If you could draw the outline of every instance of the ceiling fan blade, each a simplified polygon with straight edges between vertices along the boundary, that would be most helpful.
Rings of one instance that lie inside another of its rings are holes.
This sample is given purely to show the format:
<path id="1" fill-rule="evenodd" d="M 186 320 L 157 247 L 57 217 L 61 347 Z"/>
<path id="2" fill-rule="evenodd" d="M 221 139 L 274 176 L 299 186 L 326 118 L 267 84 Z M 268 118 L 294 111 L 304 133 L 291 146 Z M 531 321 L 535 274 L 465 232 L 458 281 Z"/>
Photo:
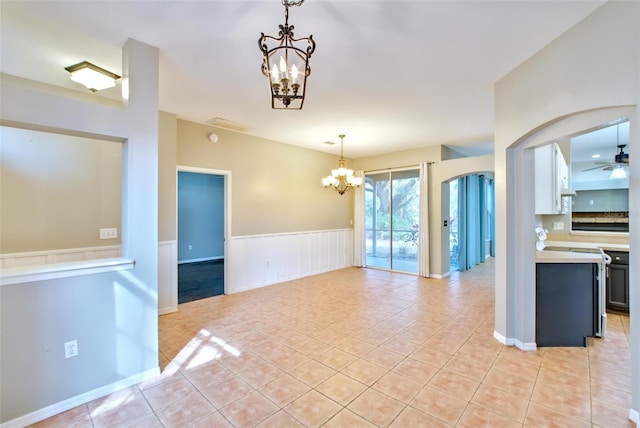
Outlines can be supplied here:
<path id="1" fill-rule="evenodd" d="M 581 170 L 581 172 L 585 172 L 600 169 L 604 169 L 612 167 L 612 165 L 610 164 L 606 164 L 607 166 L 603 168 L 603 166 L 602 165 L 586 169 Z"/>

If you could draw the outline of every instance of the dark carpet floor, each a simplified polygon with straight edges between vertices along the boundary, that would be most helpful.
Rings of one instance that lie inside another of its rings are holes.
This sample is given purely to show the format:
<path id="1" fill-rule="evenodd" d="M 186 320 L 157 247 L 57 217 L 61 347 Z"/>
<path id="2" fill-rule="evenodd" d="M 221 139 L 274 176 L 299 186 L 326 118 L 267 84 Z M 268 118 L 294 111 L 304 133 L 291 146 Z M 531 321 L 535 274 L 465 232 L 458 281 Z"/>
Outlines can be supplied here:
<path id="1" fill-rule="evenodd" d="M 178 303 L 184 303 L 218 295 L 224 294 L 224 260 L 212 260 L 212 261 L 178 264 Z"/>

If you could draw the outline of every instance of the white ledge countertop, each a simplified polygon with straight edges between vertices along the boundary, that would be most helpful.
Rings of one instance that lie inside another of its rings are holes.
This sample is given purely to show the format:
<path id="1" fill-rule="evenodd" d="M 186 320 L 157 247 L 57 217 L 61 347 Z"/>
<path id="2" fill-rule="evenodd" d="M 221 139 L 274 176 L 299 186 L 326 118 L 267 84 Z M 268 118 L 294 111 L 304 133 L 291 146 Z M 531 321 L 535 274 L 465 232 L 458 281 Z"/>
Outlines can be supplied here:
<path id="1" fill-rule="evenodd" d="M 97 259 L 51 264 L 8 268 L 0 270 L 0 286 L 24 283 L 68 277 L 134 269 L 135 261 L 125 258 L 117 257 L 115 258 Z"/>
<path id="2" fill-rule="evenodd" d="M 590 242 L 564 241 L 545 241 L 545 246 L 550 247 L 556 247 L 579 248 L 599 248 L 604 250 L 629 252 L 629 244 L 600 243 Z"/>
<path id="3" fill-rule="evenodd" d="M 596 253 L 568 252 L 560 251 L 543 250 L 541 251 L 536 251 L 536 263 L 600 263 L 604 260 L 601 255 Z"/>

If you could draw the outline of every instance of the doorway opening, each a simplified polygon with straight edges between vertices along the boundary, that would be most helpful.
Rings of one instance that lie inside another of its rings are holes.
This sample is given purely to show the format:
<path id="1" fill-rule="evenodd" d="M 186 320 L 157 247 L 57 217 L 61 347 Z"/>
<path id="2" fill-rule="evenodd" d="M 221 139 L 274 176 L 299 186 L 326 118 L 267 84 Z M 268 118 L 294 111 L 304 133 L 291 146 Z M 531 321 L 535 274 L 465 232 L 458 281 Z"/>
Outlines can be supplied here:
<path id="1" fill-rule="evenodd" d="M 484 263 L 485 259 L 495 255 L 494 220 L 494 184 L 493 179 L 483 174 L 471 174 L 449 181 L 449 263 L 451 272 L 467 270 L 480 263 Z"/>
<path id="2" fill-rule="evenodd" d="M 226 192 L 225 175 L 208 172 L 178 170 L 177 189 L 178 273 L 178 304 L 223 294 L 225 290 L 225 224 L 226 215 L 225 198 Z"/>

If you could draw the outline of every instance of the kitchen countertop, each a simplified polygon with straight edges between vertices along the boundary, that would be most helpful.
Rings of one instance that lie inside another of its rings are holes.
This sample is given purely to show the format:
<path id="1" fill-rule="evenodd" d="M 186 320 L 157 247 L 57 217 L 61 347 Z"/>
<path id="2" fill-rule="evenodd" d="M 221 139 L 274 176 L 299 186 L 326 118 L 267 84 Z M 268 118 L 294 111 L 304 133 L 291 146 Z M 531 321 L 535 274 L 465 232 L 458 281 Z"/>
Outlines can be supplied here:
<path id="1" fill-rule="evenodd" d="M 606 251 L 618 251 L 629 252 L 629 244 L 598 243 L 587 242 L 565 241 L 550 241 L 545 241 L 545 246 L 551 247 L 558 246 L 574 248 L 600 248 Z"/>
<path id="2" fill-rule="evenodd" d="M 617 217 L 578 217 L 580 218 L 573 217 L 572 220 L 573 223 L 628 223 L 629 218 Z"/>
<path id="3" fill-rule="evenodd" d="M 599 263 L 603 261 L 602 256 L 596 253 L 569 252 L 559 251 L 546 251 L 536 251 L 536 263 Z"/>

